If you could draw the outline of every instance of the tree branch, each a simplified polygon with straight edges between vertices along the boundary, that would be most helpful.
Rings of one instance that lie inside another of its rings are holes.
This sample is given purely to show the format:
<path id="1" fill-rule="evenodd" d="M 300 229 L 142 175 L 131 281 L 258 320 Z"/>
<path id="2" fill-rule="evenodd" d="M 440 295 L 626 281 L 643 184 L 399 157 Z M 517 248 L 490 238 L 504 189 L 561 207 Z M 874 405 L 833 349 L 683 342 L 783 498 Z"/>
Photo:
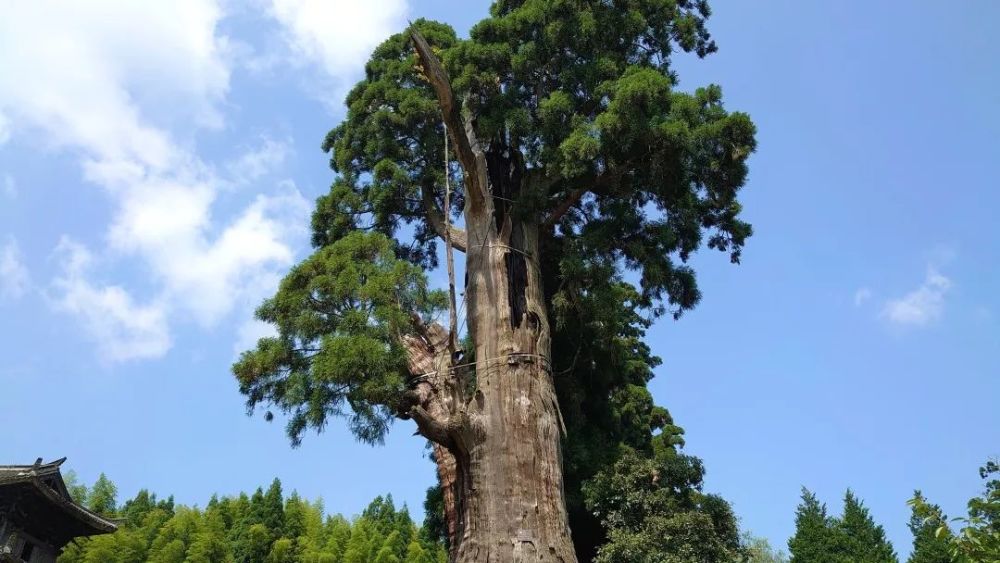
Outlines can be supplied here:
<path id="1" fill-rule="evenodd" d="M 460 106 L 455 97 L 447 73 L 427 42 L 417 29 L 411 26 L 410 35 L 425 75 L 434 89 L 448 132 L 452 139 L 457 157 L 466 175 L 467 197 L 470 208 L 479 211 L 491 207 L 485 154 L 480 146 L 470 118 L 462 119 Z"/>
<path id="2" fill-rule="evenodd" d="M 572 207 L 576 205 L 587 192 L 600 193 L 599 190 L 606 190 L 616 185 L 622 176 L 619 171 L 604 171 L 592 179 L 587 185 L 587 187 L 582 187 L 571 190 L 567 196 L 553 209 L 543 223 L 543 227 L 549 227 L 553 225 L 567 213 Z"/>
<path id="3" fill-rule="evenodd" d="M 466 252 L 467 242 L 467 235 L 464 230 L 453 226 L 447 226 L 451 228 L 446 231 L 446 225 L 443 213 L 436 200 L 431 186 L 426 183 L 422 183 L 421 190 L 423 204 L 428 222 L 433 229 L 442 239 L 446 239 L 446 233 L 450 231 L 452 245 L 456 249 L 462 252 Z"/>
<path id="4" fill-rule="evenodd" d="M 582 197 L 588 190 L 585 188 L 578 188 L 571 191 L 569 195 L 561 202 L 556 207 L 543 222 L 543 227 L 550 227 L 560 220 L 573 206 L 577 204 Z"/>
<path id="5" fill-rule="evenodd" d="M 409 414 L 416 424 L 421 435 L 428 439 L 445 447 L 450 448 L 454 446 L 454 441 L 449 431 L 449 425 L 438 420 L 433 417 L 421 406 L 415 405 L 410 409 Z"/>

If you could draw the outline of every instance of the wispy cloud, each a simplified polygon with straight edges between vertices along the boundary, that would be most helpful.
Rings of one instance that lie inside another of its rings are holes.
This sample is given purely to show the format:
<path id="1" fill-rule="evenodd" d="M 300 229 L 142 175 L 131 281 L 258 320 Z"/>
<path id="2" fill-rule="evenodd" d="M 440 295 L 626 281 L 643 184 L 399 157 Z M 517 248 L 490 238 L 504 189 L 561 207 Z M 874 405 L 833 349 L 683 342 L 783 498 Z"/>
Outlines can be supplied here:
<path id="1" fill-rule="evenodd" d="M 287 33 L 287 40 L 298 53 L 320 64 L 329 75 L 337 77 L 358 72 L 360 68 L 359 62 L 365 61 L 373 49 L 390 34 L 401 31 L 406 22 L 407 4 L 406 0 L 381 0 L 377 2 L 358 2 L 351 0 L 271 0 L 273 15 L 284 27 Z"/>
<path id="2" fill-rule="evenodd" d="M 321 73 L 311 92 L 330 107 L 339 107 L 350 84 L 363 69 L 363 65 L 375 47 L 393 33 L 403 31 L 409 6 L 406 0 L 385 0 L 362 2 L 351 0 L 270 0 L 271 15 L 281 25 L 284 39 L 294 56 L 293 63 L 307 62 L 318 67 Z"/>
<path id="3" fill-rule="evenodd" d="M 80 321 L 97 348 L 100 357 L 106 361 L 116 362 L 139 359 L 162 357 L 171 346 L 165 303 L 157 301 L 143 305 L 137 303 L 125 288 L 115 285 L 103 285 L 95 283 L 89 277 L 93 259 L 91 254 L 84 246 L 64 236 L 56 250 L 57 257 L 63 266 L 63 271 L 54 281 L 52 303 L 56 309 L 74 316 Z"/>
<path id="4" fill-rule="evenodd" d="M 5 70 L 0 76 L 0 110 L 9 121 L 8 128 L 13 136 L 29 126 L 46 132 L 45 142 L 58 146 L 83 147 L 101 159 L 131 159 L 146 165 L 165 165 L 172 155 L 170 139 L 161 131 L 145 122 L 142 106 L 155 107 L 162 117 L 183 119 L 186 124 L 202 126 L 221 126 L 221 116 L 218 106 L 229 88 L 228 39 L 216 29 L 223 12 L 215 0 L 185 0 L 169 3 L 138 3 L 125 0 L 110 0 L 98 3 L 70 4 L 51 0 L 11 3 L 0 23 L 0 62 Z M 59 41 L 36 41 L 38 36 L 59 37 Z"/>
<path id="5" fill-rule="evenodd" d="M 892 299 L 886 302 L 882 310 L 881 316 L 896 326 L 907 327 L 925 327 L 937 321 L 943 316 L 945 308 L 945 298 L 953 285 L 951 280 L 940 273 L 934 267 L 930 266 L 923 282 L 919 287 L 896 299 Z"/>
<path id="6" fill-rule="evenodd" d="M 221 6 L 213 0 L 190 0 L 160 5 L 119 0 L 79 7 L 43 0 L 15 4 L 0 24 L 0 112 L 13 136 L 31 130 L 31 138 L 78 156 L 86 180 L 102 188 L 113 207 L 105 254 L 138 260 L 149 274 L 156 296 L 149 304 L 137 304 L 124 284 L 100 285 L 90 281 L 91 252 L 67 239 L 57 251 L 79 263 L 54 280 L 51 299 L 57 310 L 74 315 L 101 345 L 104 358 L 113 361 L 161 356 L 170 348 L 169 320 L 186 314 L 204 325 L 213 325 L 266 282 L 273 283 L 276 272 L 290 265 L 309 206 L 292 183 L 260 195 L 234 213 L 221 213 L 216 199 L 228 185 L 251 182 L 281 163 L 287 148 L 272 141 L 246 155 L 238 175 L 230 178 L 231 169 L 203 160 L 190 143 L 177 141 L 163 123 L 178 123 L 204 128 L 221 127 L 231 65 L 228 38 L 220 32 Z M 60 41 L 37 41 L 37 36 L 60 37 Z M 190 126 L 181 135 L 191 136 Z"/>
<path id="7" fill-rule="evenodd" d="M 158 357 L 170 348 L 172 324 L 184 318 L 208 327 L 273 290 L 281 273 L 294 261 L 294 250 L 305 241 L 309 204 L 292 182 L 276 183 L 292 143 L 263 136 L 259 144 L 230 160 L 209 161 L 197 149 L 197 130 L 223 130 L 231 75 L 241 56 L 253 56 L 226 35 L 224 0 L 181 0 L 167 4 L 109 0 L 85 6 L 41 0 L 12 4 L 0 24 L 0 143 L 11 137 L 74 156 L 83 171 L 82 179 L 102 189 L 112 208 L 103 248 L 86 248 L 66 238 L 56 252 L 76 261 L 52 281 L 47 292 L 54 309 L 76 317 L 92 338 L 101 343 L 103 357 L 112 361 Z M 343 0 L 268 0 L 261 19 L 280 28 L 279 44 L 285 51 L 281 65 L 314 67 L 317 81 L 344 87 L 361 72 L 367 55 L 386 36 L 405 27 L 407 0 L 360 3 Z M 139 300 L 129 278 L 115 278 L 113 266 L 124 260 L 137 262 L 145 275 Z M 228 188 L 258 184 L 267 175 L 269 187 L 248 201 L 249 190 L 235 194 Z M 2 193 L 16 193 L 16 185 L 3 179 Z M 40 37 L 58 37 L 59 41 L 36 41 Z"/>
<path id="8" fill-rule="evenodd" d="M 18 244 L 14 238 L 9 238 L 0 249 L 0 300 L 14 300 L 20 298 L 27 292 L 30 282 L 30 278 L 28 270 L 24 264 Z"/>
<path id="9" fill-rule="evenodd" d="M 261 138 L 260 144 L 245 151 L 226 165 L 228 176 L 237 184 L 244 185 L 252 183 L 280 168 L 285 161 L 291 151 L 290 141 L 277 141 L 265 136 Z"/>

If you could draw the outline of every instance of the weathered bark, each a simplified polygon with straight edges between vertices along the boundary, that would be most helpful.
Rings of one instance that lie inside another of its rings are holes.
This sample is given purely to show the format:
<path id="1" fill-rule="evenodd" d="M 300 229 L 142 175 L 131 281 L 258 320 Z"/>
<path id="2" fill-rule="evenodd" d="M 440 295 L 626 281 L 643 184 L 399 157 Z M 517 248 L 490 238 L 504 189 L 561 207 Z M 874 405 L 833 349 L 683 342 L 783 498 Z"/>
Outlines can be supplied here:
<path id="1" fill-rule="evenodd" d="M 497 139 L 482 147 L 470 117 L 463 117 L 447 75 L 425 40 L 414 30 L 413 41 L 427 77 L 436 92 L 456 155 L 463 169 L 465 194 L 466 314 L 475 360 L 465 373 L 450 354 L 444 355 L 448 334 L 429 348 L 436 359 L 428 374 L 414 380 L 410 413 L 417 423 L 419 432 L 445 450 L 437 461 L 446 497 L 446 514 L 454 510 L 457 518 L 449 523 L 453 561 L 503 563 L 529 561 L 576 563 L 564 500 L 560 436 L 561 420 L 550 369 L 550 334 L 538 262 L 540 213 L 518 210 L 510 202 L 516 201 L 526 177 L 519 151 Z M 411 362 L 411 372 L 417 374 L 421 368 Z"/>
<path id="2" fill-rule="evenodd" d="M 483 561 L 575 561 L 565 508 L 562 475 L 559 414 L 549 366 L 550 339 L 537 264 L 537 227 L 508 219 L 499 234 L 494 230 L 483 240 L 470 244 L 467 295 L 470 332 L 476 345 L 476 389 L 468 406 L 468 428 L 458 446 L 463 449 L 458 457 L 462 478 L 461 536 L 455 559 L 460 562 Z"/>
<path id="3" fill-rule="evenodd" d="M 453 358 L 448 331 L 436 323 L 427 327 L 416 321 L 418 334 L 402 336 L 403 343 L 407 350 L 408 367 L 412 376 L 409 384 L 411 389 L 408 399 L 403 408 L 405 415 L 414 418 L 418 425 L 418 431 L 431 441 L 440 485 L 442 489 L 446 526 L 452 553 L 457 545 L 459 488 L 458 469 L 456 459 L 446 444 L 452 441 L 446 434 L 435 441 L 421 416 L 434 421 L 447 420 L 454 405 L 453 395 L 458 392 L 452 368 Z"/>

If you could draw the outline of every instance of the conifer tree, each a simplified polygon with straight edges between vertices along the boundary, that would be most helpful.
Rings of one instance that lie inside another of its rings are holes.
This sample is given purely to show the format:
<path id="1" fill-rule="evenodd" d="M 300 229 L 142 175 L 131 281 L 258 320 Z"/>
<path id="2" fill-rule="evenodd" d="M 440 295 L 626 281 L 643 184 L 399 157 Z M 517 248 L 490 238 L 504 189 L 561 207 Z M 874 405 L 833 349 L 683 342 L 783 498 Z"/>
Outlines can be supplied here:
<path id="1" fill-rule="evenodd" d="M 701 297 L 687 259 L 703 245 L 726 252 L 735 263 L 750 232 L 735 196 L 746 180 L 746 160 L 755 147 L 754 128 L 747 115 L 724 111 L 718 86 L 681 93 L 670 60 L 677 49 L 704 56 L 716 50 L 704 24 L 710 12 L 705 0 L 544 1 L 497 0 L 486 18 L 461 41 L 448 26 L 423 20 L 379 46 L 366 67 L 366 78 L 349 93 L 347 120 L 330 132 L 324 146 L 338 175 L 329 194 L 319 200 L 313 219 L 315 253 L 294 269 L 257 314 L 278 328 L 277 337 L 263 339 L 233 367 L 250 409 L 265 406 L 288 414 L 288 433 L 295 444 L 307 427 L 322 429 L 331 416 L 343 415 L 359 439 L 379 443 L 394 418 L 414 419 L 421 434 L 435 444 L 447 532 L 457 561 L 504 561 L 525 557 L 548 561 L 576 561 L 567 522 L 596 525 L 583 510 L 582 483 L 616 460 L 616 445 L 650 429 L 624 427 L 611 410 L 634 395 L 615 393 L 632 385 L 644 387 L 656 362 L 640 339 L 651 318 L 692 308 Z M 465 256 L 466 281 L 461 286 L 470 347 L 461 350 L 456 322 L 444 327 L 432 322 L 447 300 L 427 288 L 425 270 L 437 266 L 437 244 L 443 240 Z M 445 172 L 441 159 L 447 134 L 456 165 Z M 563 434 L 567 437 L 566 478 L 561 467 Z M 603 535 L 598 523 L 596 533 L 582 528 L 584 542 Z M 633 270 L 636 283 L 625 281 L 624 270 Z"/>
<path id="2" fill-rule="evenodd" d="M 417 529 L 410 515 L 408 507 L 405 505 L 397 511 L 395 515 L 395 522 L 394 531 L 398 533 L 398 540 L 396 544 L 396 552 L 399 557 L 403 558 L 408 545 L 417 535 Z"/>
<path id="3" fill-rule="evenodd" d="M 951 563 L 952 559 L 949 548 L 950 532 L 946 527 L 947 521 L 939 506 L 929 504 L 918 489 L 914 494 L 914 501 L 910 521 L 908 525 L 913 537 L 913 547 L 907 563 Z M 923 515 L 917 507 L 919 505 L 926 506 L 930 512 Z M 942 528 L 941 534 L 937 531 Z"/>
<path id="4" fill-rule="evenodd" d="M 789 542 L 792 563 L 898 563 L 897 557 L 881 526 L 875 523 L 868 510 L 850 489 L 845 493 L 843 514 L 838 518 L 828 516 L 826 506 L 820 503 L 813 493 L 803 487 L 802 500 L 796 511 L 796 532 Z"/>
<path id="5" fill-rule="evenodd" d="M 297 494 L 294 490 L 285 503 L 284 510 L 284 526 L 280 533 L 282 536 L 290 538 L 298 538 L 306 533 L 306 522 L 308 506 Z"/>
<path id="6" fill-rule="evenodd" d="M 260 522 L 266 526 L 274 538 L 280 537 L 285 528 L 285 522 L 284 503 L 281 484 L 279 479 L 275 478 L 264 495 L 260 507 Z"/>
<path id="7" fill-rule="evenodd" d="M 264 519 L 265 506 L 264 497 L 264 492 L 262 487 L 258 487 L 249 498 L 248 510 L 246 514 L 247 518 L 254 523 L 263 523 Z"/>
<path id="8" fill-rule="evenodd" d="M 248 533 L 249 527 L 254 523 L 252 520 L 252 503 L 249 496 L 242 491 L 239 496 L 231 503 L 231 514 L 232 522 L 227 533 L 227 538 L 234 547 L 234 555 L 237 561 L 241 563 L 246 560 L 246 555 L 244 551 L 244 541 Z M 262 497 L 262 491 L 260 493 Z"/>
<path id="9" fill-rule="evenodd" d="M 883 527 L 875 523 L 868 510 L 852 491 L 845 492 L 843 515 L 836 521 L 834 529 L 835 539 L 833 551 L 843 562 L 885 563 L 898 563 L 897 557 L 890 542 L 886 539 Z"/>
<path id="10" fill-rule="evenodd" d="M 389 533 L 389 531 L 395 528 L 397 514 L 392 496 L 388 495 L 384 497 L 380 496 L 373 500 L 364 510 L 361 517 L 365 519 L 375 527 L 378 532 L 384 535 Z"/>
<path id="11" fill-rule="evenodd" d="M 225 497 L 220 499 L 217 495 L 213 495 L 206 507 L 206 511 L 212 511 L 218 514 L 223 522 L 224 529 L 228 530 L 232 528 L 239 516 L 237 512 L 238 500 L 231 497 Z"/>
<path id="12" fill-rule="evenodd" d="M 835 560 L 830 557 L 834 541 L 834 533 L 832 523 L 827 513 L 825 504 L 821 504 L 813 493 L 803 487 L 801 501 L 796 511 L 795 526 L 795 533 L 788 543 L 791 563 L 829 563 Z"/>
<path id="13" fill-rule="evenodd" d="M 156 500 L 155 495 L 151 495 L 146 489 L 142 489 L 137 493 L 135 497 L 126 501 L 122 508 L 122 515 L 125 521 L 134 526 L 138 526 L 149 512 L 156 507 Z"/>

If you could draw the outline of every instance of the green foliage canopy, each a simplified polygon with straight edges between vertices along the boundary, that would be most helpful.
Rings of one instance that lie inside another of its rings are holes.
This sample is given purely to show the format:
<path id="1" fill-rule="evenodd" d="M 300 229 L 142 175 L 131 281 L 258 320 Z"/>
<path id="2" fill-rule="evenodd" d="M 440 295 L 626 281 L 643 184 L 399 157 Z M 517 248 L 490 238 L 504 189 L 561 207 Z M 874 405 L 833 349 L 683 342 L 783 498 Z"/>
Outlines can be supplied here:
<path id="1" fill-rule="evenodd" d="M 744 532 L 740 538 L 745 550 L 745 563 L 789 563 L 788 557 L 782 552 L 772 547 L 770 543 L 767 539 L 760 537 L 756 537 L 748 532 Z"/>
<path id="2" fill-rule="evenodd" d="M 930 505 L 919 490 L 914 492 L 913 498 L 910 502 L 912 509 L 911 519 L 908 525 L 913 537 L 913 549 L 906 563 L 951 563 L 952 559 L 950 547 L 951 533 L 946 527 L 947 522 L 943 513 L 938 505 Z"/>
<path id="3" fill-rule="evenodd" d="M 595 563 L 694 563 L 704 561 L 735 561 L 744 555 L 735 516 L 726 502 L 719 497 L 701 492 L 704 470 L 701 461 L 680 451 L 679 429 L 666 423 L 670 416 L 665 413 L 658 413 L 665 418 L 660 424 L 667 427 L 653 438 L 653 455 L 645 455 L 625 446 L 619 459 L 583 485 L 583 491 L 587 506 L 607 530 L 608 540 L 597 552 Z"/>
<path id="4" fill-rule="evenodd" d="M 469 39 L 461 39 L 445 24 L 418 19 L 414 26 L 432 46 L 452 76 L 452 85 L 490 158 L 511 159 L 521 187 L 497 212 L 534 217 L 544 224 L 542 262 L 553 299 L 565 308 L 584 305 L 591 286 L 608 285 L 620 294 L 613 305 L 638 307 L 653 316 L 669 311 L 677 316 L 701 298 L 688 259 L 702 244 L 728 252 L 735 262 L 752 228 L 741 219 L 737 194 L 747 178 L 746 159 L 755 148 L 754 127 L 746 114 L 724 110 L 719 87 L 709 86 L 692 93 L 680 92 L 669 60 L 676 49 L 706 55 L 716 49 L 704 25 L 710 9 L 705 1 L 631 0 L 616 2 L 496 1 L 488 17 L 472 28 Z M 378 46 L 367 64 L 365 78 L 347 95 L 347 118 L 330 132 L 323 145 L 338 176 L 329 193 L 318 200 L 313 219 L 313 243 L 318 249 L 257 312 L 259 317 L 278 326 L 281 337 L 264 340 L 234 367 L 250 407 L 269 403 L 290 415 L 289 433 L 296 442 L 306 427 L 321 428 L 330 415 L 345 415 L 361 440 L 380 441 L 392 416 L 393 393 L 399 393 L 400 358 L 392 339 L 411 314 L 424 314 L 437 305 L 423 290 L 395 292 L 388 284 L 357 302 L 360 308 L 377 307 L 384 316 L 374 323 L 353 317 L 346 289 L 316 301 L 304 298 L 321 279 L 345 284 L 351 268 L 334 256 L 357 257 L 357 248 L 336 249 L 346 239 L 363 245 L 361 233 L 384 235 L 398 260 L 428 269 L 437 265 L 436 243 L 443 230 L 443 214 L 460 217 L 466 195 L 461 175 L 454 176 L 452 209 L 442 210 L 438 187 L 443 184 L 441 109 L 413 54 L 408 33 L 399 33 Z M 330 370 L 327 338 L 333 336 L 343 357 L 371 354 L 370 365 Z M 391 279 L 411 288 L 422 283 L 416 270 Z M 636 287 L 621 280 L 622 267 L 639 273 Z M 400 266 L 386 257 L 375 265 L 396 271 Z"/>
<path id="5" fill-rule="evenodd" d="M 395 257 L 391 241 L 383 235 L 354 232 L 319 250 L 295 268 L 283 279 L 276 295 L 260 305 L 256 316 L 277 326 L 279 335 L 261 339 L 255 350 L 244 353 L 233 368 L 251 410 L 264 401 L 289 414 L 288 433 L 296 445 L 307 426 L 322 429 L 331 415 L 347 415 L 352 429 L 360 439 L 375 443 L 382 439 L 395 412 L 395 404 L 405 387 L 406 357 L 398 336 L 407 332 L 417 313 L 427 320 L 445 302 L 442 292 L 429 290 L 421 268 Z"/>
<path id="6" fill-rule="evenodd" d="M 898 563 L 897 557 L 881 526 L 875 523 L 868 510 L 850 489 L 845 493 L 843 514 L 838 518 L 828 516 L 825 504 L 820 503 L 813 493 L 803 487 L 802 500 L 796 511 L 796 532 L 788 542 L 791 555 L 791 563 L 853 563 L 863 561 L 867 563 Z"/>
<path id="7" fill-rule="evenodd" d="M 945 517 L 938 506 L 929 504 L 920 494 L 916 494 L 909 502 L 913 508 L 915 517 L 921 518 L 923 525 L 938 524 L 934 537 L 948 541 L 952 561 L 959 563 L 969 563 L 985 561 L 1000 561 L 1000 462 L 992 459 L 979 469 L 980 477 L 985 481 L 983 494 L 968 500 L 968 515 L 953 520 L 963 526 L 954 533 L 946 522 Z"/>

